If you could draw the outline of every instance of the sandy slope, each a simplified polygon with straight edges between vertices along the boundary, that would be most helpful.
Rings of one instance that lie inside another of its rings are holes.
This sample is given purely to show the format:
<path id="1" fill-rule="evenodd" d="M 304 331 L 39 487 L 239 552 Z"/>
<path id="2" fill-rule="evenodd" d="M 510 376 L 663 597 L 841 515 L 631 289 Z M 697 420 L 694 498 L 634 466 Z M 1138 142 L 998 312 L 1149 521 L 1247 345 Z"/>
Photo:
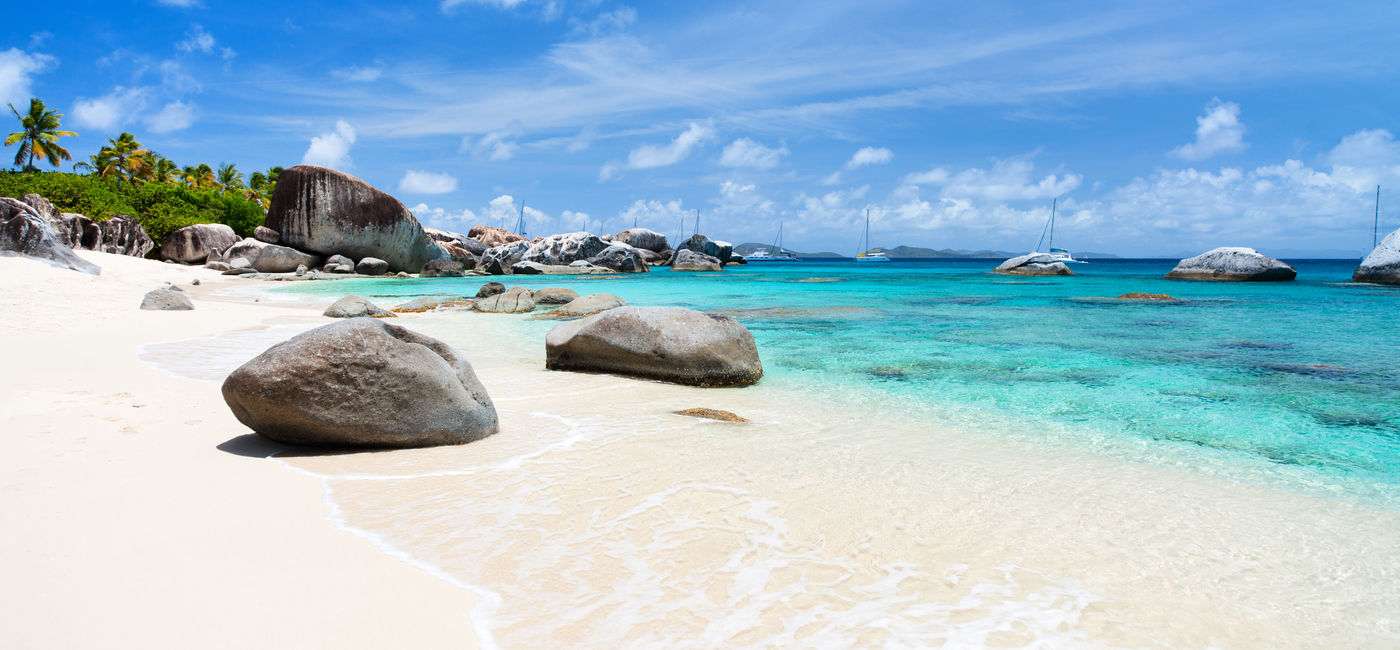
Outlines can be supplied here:
<path id="1" fill-rule="evenodd" d="M 467 592 L 392 557 L 330 523 L 318 481 L 257 457 L 269 450 L 233 418 L 219 395 L 219 383 L 176 378 L 138 361 L 138 346 L 258 326 L 269 319 L 311 325 L 322 320 L 308 310 L 207 299 L 210 287 L 248 282 L 201 269 L 83 251 L 104 273 L 94 277 L 18 258 L 0 258 L 0 327 L 5 349 L 0 377 L 0 592 L 0 648 L 474 647 L 468 613 L 475 599 Z M 191 290 L 194 312 L 147 312 L 137 309 L 143 293 L 169 281 Z"/>

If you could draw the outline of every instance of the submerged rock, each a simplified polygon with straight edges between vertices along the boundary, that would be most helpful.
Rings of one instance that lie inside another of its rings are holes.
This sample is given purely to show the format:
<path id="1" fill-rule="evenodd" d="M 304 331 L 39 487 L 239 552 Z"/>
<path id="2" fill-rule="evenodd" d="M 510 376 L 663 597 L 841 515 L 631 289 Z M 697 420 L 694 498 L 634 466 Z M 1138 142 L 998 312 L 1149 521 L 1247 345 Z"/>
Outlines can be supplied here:
<path id="1" fill-rule="evenodd" d="M 1075 275 L 1063 262 L 1048 254 L 1033 253 L 1008 259 L 994 269 L 994 273 L 1014 275 Z"/>
<path id="2" fill-rule="evenodd" d="M 168 287 L 149 291 L 143 298 L 140 309 L 145 310 L 170 311 L 193 310 L 194 306 L 188 297 L 174 287 Z"/>
<path id="3" fill-rule="evenodd" d="M 672 412 L 675 414 L 698 418 L 730 422 L 748 422 L 749 420 L 729 411 L 706 408 L 691 408 Z"/>
<path id="4" fill-rule="evenodd" d="M 498 419 L 493 403 L 465 358 L 441 341 L 390 324 L 369 319 L 354 319 L 311 330 L 270 348 L 229 375 L 222 387 L 224 399 L 238 420 L 262 436 L 286 444 L 365 447 L 417 447 L 468 443 L 488 436 L 498 431 Z"/>
<path id="5" fill-rule="evenodd" d="M 364 298 L 354 295 L 348 295 L 336 301 L 323 312 L 323 316 L 335 318 L 354 318 L 367 316 L 377 318 L 394 317 L 394 314 L 381 308 Z"/>
<path id="6" fill-rule="evenodd" d="M 563 319 L 584 317 L 620 307 L 626 306 L 626 302 L 614 295 L 602 293 L 579 297 L 543 315 L 552 318 L 558 318 Z"/>
<path id="7" fill-rule="evenodd" d="M 421 297 L 393 307 L 392 311 L 396 313 L 420 313 L 445 308 L 469 308 L 477 301 L 469 299 L 438 297 Z"/>
<path id="8" fill-rule="evenodd" d="M 179 229 L 167 235 L 158 253 L 159 258 L 189 264 L 199 263 L 207 260 L 212 250 L 226 250 L 239 243 L 240 239 L 230 226 L 222 224 L 193 224 Z"/>
<path id="9" fill-rule="evenodd" d="M 47 220 L 33 213 L 23 212 L 9 217 L 0 222 L 0 255 L 29 257 L 47 263 L 53 266 L 95 275 L 100 275 L 100 267 L 80 257 L 65 243 L 61 241 Z"/>
<path id="10" fill-rule="evenodd" d="M 413 214 L 396 199 L 357 178 L 339 171 L 308 165 L 299 165 L 281 171 L 267 216 L 266 226 L 279 232 L 282 243 L 320 255 L 342 254 L 356 258 L 375 257 L 386 261 L 390 270 L 418 272 L 428 260 L 446 257 L 447 253 L 427 235 Z"/>
<path id="11" fill-rule="evenodd" d="M 1146 293 L 1138 292 L 1131 292 L 1120 295 L 1116 298 L 1117 300 L 1136 301 L 1183 301 L 1167 294 Z"/>
<path id="12" fill-rule="evenodd" d="M 1385 237 L 1379 245 L 1363 260 L 1354 273 L 1352 278 L 1353 282 L 1367 282 L 1400 285 L 1400 230 L 1396 230 Z"/>
<path id="13" fill-rule="evenodd" d="M 1290 281 L 1295 279 L 1297 274 L 1293 267 L 1279 260 L 1264 255 L 1251 248 L 1241 247 L 1219 247 L 1197 256 L 1182 260 L 1164 277 L 1171 279 L 1214 281 Z"/>
<path id="14" fill-rule="evenodd" d="M 702 253 L 698 253 L 688 249 L 681 249 L 676 251 L 670 265 L 673 271 L 694 272 L 716 272 L 722 270 L 722 265 L 719 259 Z"/>
<path id="15" fill-rule="evenodd" d="M 578 293 L 570 289 L 564 288 L 551 287 L 537 290 L 533 292 L 533 300 L 538 304 L 565 304 L 579 297 Z"/>
<path id="16" fill-rule="evenodd" d="M 762 378 L 762 367 L 752 335 L 745 327 L 733 319 L 676 307 L 629 307 L 612 309 L 596 315 L 558 325 L 546 337 L 547 369 L 616 373 L 697 386 L 740 386 L 752 384 Z"/>

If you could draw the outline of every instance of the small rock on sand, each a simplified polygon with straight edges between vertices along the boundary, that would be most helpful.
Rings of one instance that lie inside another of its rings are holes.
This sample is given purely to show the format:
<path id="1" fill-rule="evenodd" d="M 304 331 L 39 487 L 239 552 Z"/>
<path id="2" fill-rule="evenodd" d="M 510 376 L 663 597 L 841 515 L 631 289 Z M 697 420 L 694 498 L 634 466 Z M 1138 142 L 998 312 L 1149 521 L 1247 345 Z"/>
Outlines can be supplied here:
<path id="1" fill-rule="evenodd" d="M 674 411 L 675 414 L 698 418 L 730 422 L 748 422 L 749 420 L 731 412 L 722 410 L 706 408 L 691 408 L 682 410 Z"/>

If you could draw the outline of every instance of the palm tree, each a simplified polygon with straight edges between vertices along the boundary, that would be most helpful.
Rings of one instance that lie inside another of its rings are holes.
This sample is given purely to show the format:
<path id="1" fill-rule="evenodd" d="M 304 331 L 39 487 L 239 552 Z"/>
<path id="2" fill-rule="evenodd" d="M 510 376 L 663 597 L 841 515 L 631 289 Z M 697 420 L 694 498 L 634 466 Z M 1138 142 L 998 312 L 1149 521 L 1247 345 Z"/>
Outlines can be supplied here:
<path id="1" fill-rule="evenodd" d="M 10 134 L 5 141 L 6 147 L 20 143 L 14 162 L 17 167 L 27 158 L 24 170 L 34 170 L 34 158 L 47 159 L 54 167 L 58 167 L 61 160 L 72 160 L 69 152 L 57 143 L 59 137 L 77 136 L 75 132 L 59 130 L 62 115 L 47 109 L 43 101 L 32 97 L 29 112 L 25 115 L 20 115 L 13 105 L 9 105 L 13 113 L 20 121 L 23 130 Z"/>
<path id="2" fill-rule="evenodd" d="M 174 162 L 155 152 L 151 152 L 146 156 L 146 160 L 149 171 L 147 180 L 163 183 L 170 183 L 175 180 L 179 169 Z"/>
<path id="3" fill-rule="evenodd" d="M 142 148 L 131 133 L 124 132 L 114 139 L 109 139 L 109 144 L 98 154 L 101 163 L 98 167 L 98 175 L 106 177 L 115 177 L 119 187 L 124 177 L 133 182 L 148 175 L 150 152 Z"/>
<path id="4" fill-rule="evenodd" d="M 236 190 L 245 188 L 243 174 L 239 172 L 234 164 L 230 163 L 221 165 L 218 171 L 217 178 L 218 183 L 221 187 L 221 193 L 227 193 L 228 190 Z"/>
<path id="5" fill-rule="evenodd" d="M 183 168 L 183 180 L 186 185 L 194 189 L 201 189 L 214 187 L 218 185 L 213 169 L 207 164 L 201 164 L 196 166 L 187 166 Z"/>

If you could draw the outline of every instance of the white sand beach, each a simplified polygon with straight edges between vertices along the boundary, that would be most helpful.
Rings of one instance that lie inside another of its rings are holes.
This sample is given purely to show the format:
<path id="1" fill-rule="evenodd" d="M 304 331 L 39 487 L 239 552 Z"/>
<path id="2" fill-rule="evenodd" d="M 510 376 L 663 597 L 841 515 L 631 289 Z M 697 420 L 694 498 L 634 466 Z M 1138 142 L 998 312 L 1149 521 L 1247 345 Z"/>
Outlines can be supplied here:
<path id="1" fill-rule="evenodd" d="M 255 458 L 269 452 L 254 440 L 223 444 L 248 433 L 223 404 L 218 383 L 175 378 L 137 360 L 139 346 L 255 327 L 282 311 L 311 325 L 321 320 L 312 312 L 197 298 L 231 279 L 207 270 L 87 251 L 77 253 L 103 268 L 97 278 L 16 257 L 0 257 L 5 287 L 0 296 L 0 327 L 7 349 L 0 390 L 0 560 L 2 567 L 0 648 L 475 648 L 468 612 L 475 600 L 471 593 L 383 552 L 366 540 L 339 529 L 328 518 L 319 480 Z M 137 310 L 144 292 L 173 281 L 196 297 L 195 312 L 154 312 Z"/>

